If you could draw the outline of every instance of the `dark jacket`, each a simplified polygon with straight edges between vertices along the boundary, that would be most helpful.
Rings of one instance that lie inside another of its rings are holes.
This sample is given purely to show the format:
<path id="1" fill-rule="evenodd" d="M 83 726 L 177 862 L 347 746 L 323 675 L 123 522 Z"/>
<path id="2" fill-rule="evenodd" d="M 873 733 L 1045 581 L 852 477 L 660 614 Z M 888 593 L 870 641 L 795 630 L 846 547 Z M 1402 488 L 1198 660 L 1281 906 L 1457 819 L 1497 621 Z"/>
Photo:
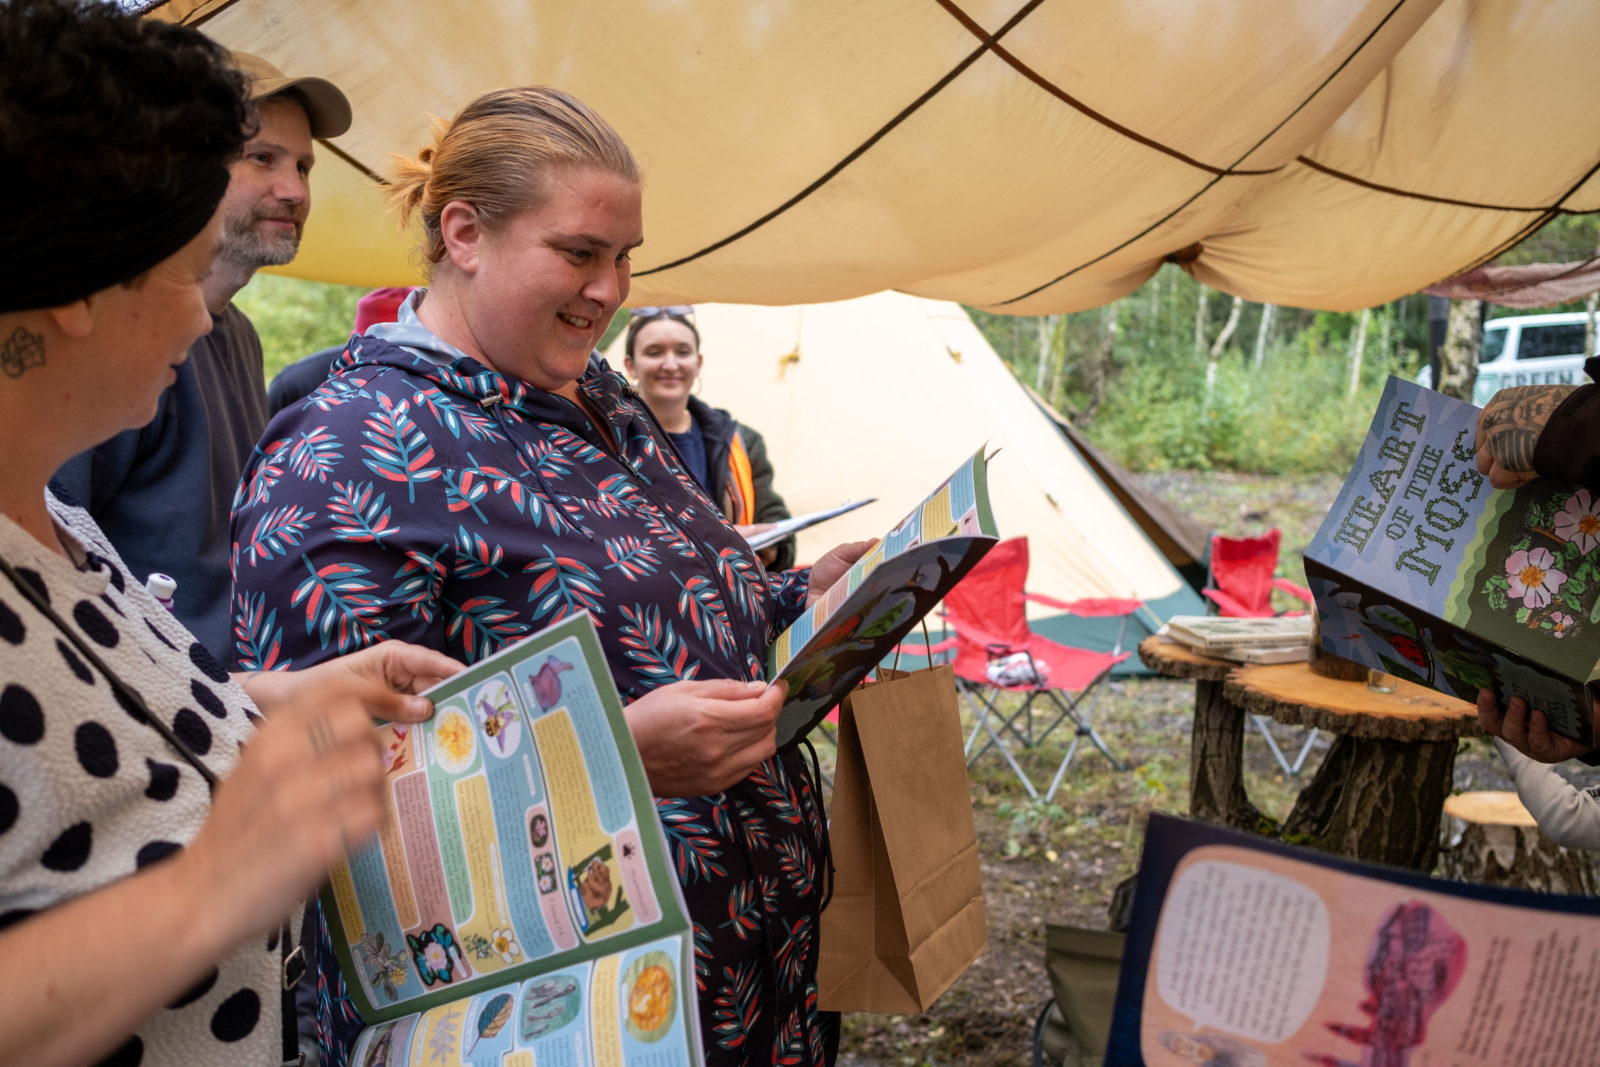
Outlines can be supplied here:
<path id="1" fill-rule="evenodd" d="M 344 351 L 344 344 L 319 350 L 301 358 L 286 366 L 277 373 L 267 388 L 267 402 L 269 417 L 274 416 L 286 407 L 310 394 L 327 378 L 332 364 Z"/>
<path id="2" fill-rule="evenodd" d="M 1600 493 L 1600 385 L 1590 383 L 1577 388 L 1555 410 L 1542 431 L 1535 448 L 1534 468 L 1540 476 L 1566 483 L 1586 486 L 1593 492 Z M 1592 357 L 1585 362 L 1585 370 L 1591 379 L 1600 379 L 1600 357 Z"/>
<path id="3" fill-rule="evenodd" d="M 141 429 L 125 431 L 70 460 L 56 475 L 57 485 L 90 513 L 126 562 L 134 580 L 143 585 L 153 571 L 167 574 L 177 581 L 172 611 L 220 663 L 232 662 L 229 509 L 238 481 L 267 422 L 260 341 L 249 319 L 231 303 L 215 319 L 213 330 L 190 346 L 187 360 L 176 369 L 176 382 L 161 395 L 155 418 Z"/>
<path id="4" fill-rule="evenodd" d="M 574 403 L 502 376 L 438 341 L 405 312 L 400 320 L 353 339 L 328 381 L 274 418 L 240 484 L 233 524 L 241 661 L 248 667 L 304 666 L 390 636 L 415 641 L 471 662 L 580 609 L 594 614 L 613 679 L 625 702 L 681 678 L 761 678 L 768 644 L 804 606 L 808 572 L 769 574 L 718 514 L 622 379 L 594 357 L 578 385 L 617 443 L 615 452 Z M 819 801 L 797 754 L 771 759 L 747 780 L 717 796 L 657 801 L 695 929 L 698 1004 L 709 1064 L 768 1063 L 792 1050 L 805 1065 L 822 1062 L 814 983 L 824 829 Z M 726 920 L 748 900 L 763 901 L 754 928 Z M 330 1048 L 332 1062 L 342 1062 L 348 1048 Z"/>
<path id="5" fill-rule="evenodd" d="M 749 523 L 777 522 L 792 517 L 783 499 L 773 488 L 773 471 L 762 436 L 747 425 L 736 422 L 726 410 L 713 408 L 695 397 L 690 397 L 688 407 L 691 416 L 699 427 L 706 444 L 708 473 L 712 484 L 704 487 L 728 522 L 738 523 L 741 519 L 735 513 L 737 490 L 729 485 L 739 478 L 734 457 L 734 442 L 737 438 L 748 460 L 754 498 Z M 777 554 L 771 565 L 774 570 L 783 571 L 793 566 L 796 558 L 796 542 L 792 535 L 774 546 Z"/>

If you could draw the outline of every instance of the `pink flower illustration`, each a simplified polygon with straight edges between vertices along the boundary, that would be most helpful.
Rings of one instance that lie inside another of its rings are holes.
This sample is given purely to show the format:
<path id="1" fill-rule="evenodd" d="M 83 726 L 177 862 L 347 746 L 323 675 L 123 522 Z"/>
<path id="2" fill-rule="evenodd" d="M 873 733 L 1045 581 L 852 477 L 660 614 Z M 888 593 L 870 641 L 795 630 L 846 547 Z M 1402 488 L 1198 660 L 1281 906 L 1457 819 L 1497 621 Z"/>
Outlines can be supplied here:
<path id="1" fill-rule="evenodd" d="M 1553 595 L 1567 579 L 1567 574 L 1553 567 L 1554 557 L 1548 549 L 1540 547 L 1529 550 L 1520 550 L 1512 553 L 1506 562 L 1510 597 L 1520 597 L 1524 605 L 1531 609 L 1543 608 L 1550 603 Z"/>
<path id="2" fill-rule="evenodd" d="M 1553 625 L 1553 637 L 1562 638 L 1574 621 L 1572 617 L 1566 613 L 1557 611 L 1551 613 L 1550 618 Z"/>
<path id="3" fill-rule="evenodd" d="M 1581 552 L 1587 553 L 1600 544 L 1600 503 L 1595 502 L 1587 489 L 1578 489 L 1569 499 L 1561 511 L 1554 517 L 1554 527 L 1556 534 L 1566 541 L 1577 544 Z"/>

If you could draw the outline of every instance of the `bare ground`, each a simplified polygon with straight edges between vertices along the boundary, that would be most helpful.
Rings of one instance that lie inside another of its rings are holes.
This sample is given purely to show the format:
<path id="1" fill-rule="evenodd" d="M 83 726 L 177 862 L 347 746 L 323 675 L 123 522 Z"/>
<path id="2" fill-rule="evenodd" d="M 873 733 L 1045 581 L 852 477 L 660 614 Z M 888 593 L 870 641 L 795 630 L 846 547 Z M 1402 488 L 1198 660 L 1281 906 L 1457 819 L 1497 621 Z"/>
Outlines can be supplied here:
<path id="1" fill-rule="evenodd" d="M 1101 701 L 1095 718 L 1109 745 L 1133 769 L 1115 773 L 1100 753 L 1080 751 L 1053 805 L 1031 802 L 1001 760 L 988 756 L 972 767 L 972 788 L 988 921 L 988 949 L 925 1015 L 858 1015 L 845 1018 L 840 1063 L 857 1067 L 969 1064 L 981 1067 L 1030 1063 L 1033 1025 L 1050 992 L 1043 965 L 1044 922 L 1103 928 L 1113 887 L 1136 870 L 1146 819 L 1152 810 L 1185 814 L 1188 800 L 1188 746 L 1194 686 L 1190 682 L 1139 677 L 1115 684 Z M 1282 478 L 1170 472 L 1147 478 L 1147 484 L 1203 523 L 1231 535 L 1256 534 L 1273 525 L 1284 530 L 1283 574 L 1302 580 L 1298 557 L 1330 505 L 1341 480 L 1333 478 Z M 1249 793 L 1263 812 L 1282 819 L 1300 787 L 1314 773 L 1328 740 L 1321 737 L 1298 778 L 1285 778 L 1259 735 L 1250 732 L 1244 750 Z M 1485 741 L 1466 740 L 1455 765 L 1456 789 L 1511 789 L 1497 754 Z M 1037 785 L 1047 783 L 1063 749 L 1052 740 L 1028 755 L 1024 765 Z M 1273 725 L 1280 747 L 1297 750 L 1305 731 Z M 1586 785 L 1600 782 L 1600 772 L 1584 768 L 1569 775 Z"/>

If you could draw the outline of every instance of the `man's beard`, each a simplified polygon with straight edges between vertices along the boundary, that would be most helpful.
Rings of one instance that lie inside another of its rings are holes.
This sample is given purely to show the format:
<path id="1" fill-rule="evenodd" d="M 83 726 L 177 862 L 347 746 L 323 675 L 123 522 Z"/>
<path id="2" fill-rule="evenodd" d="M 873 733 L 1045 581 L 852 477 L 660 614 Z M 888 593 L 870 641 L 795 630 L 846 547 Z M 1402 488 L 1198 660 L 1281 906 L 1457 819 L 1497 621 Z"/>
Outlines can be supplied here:
<path id="1" fill-rule="evenodd" d="M 292 237 L 272 231 L 264 233 L 259 227 L 263 220 L 280 216 L 271 216 L 252 211 L 247 214 L 226 219 L 219 259 L 249 271 L 268 266 L 282 266 L 292 261 L 298 251 L 303 223 L 298 222 Z"/>

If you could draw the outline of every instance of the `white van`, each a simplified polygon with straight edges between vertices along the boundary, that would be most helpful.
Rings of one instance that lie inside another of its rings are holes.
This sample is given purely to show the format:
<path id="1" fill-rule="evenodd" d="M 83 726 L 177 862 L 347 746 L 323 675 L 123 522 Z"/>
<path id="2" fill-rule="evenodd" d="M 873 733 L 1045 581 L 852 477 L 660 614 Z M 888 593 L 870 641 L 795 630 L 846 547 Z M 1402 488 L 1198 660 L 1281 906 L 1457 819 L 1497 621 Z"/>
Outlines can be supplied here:
<path id="1" fill-rule="evenodd" d="M 1582 385 L 1589 381 L 1583 371 L 1587 312 L 1492 318 L 1485 323 L 1472 401 L 1481 407 L 1500 389 L 1514 386 L 1556 384 Z M 1424 367 L 1416 379 L 1420 385 L 1431 387 L 1431 368 Z"/>

